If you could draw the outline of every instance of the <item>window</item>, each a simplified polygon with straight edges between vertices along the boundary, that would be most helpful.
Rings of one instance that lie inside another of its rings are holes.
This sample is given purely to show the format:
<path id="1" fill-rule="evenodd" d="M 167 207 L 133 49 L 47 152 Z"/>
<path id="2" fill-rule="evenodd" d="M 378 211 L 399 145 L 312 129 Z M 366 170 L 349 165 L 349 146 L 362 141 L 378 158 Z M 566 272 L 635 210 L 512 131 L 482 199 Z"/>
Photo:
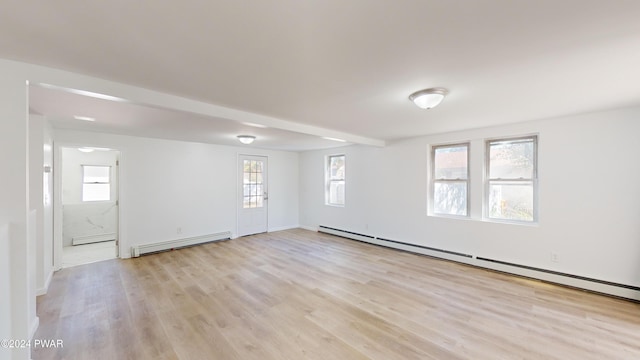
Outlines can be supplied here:
<path id="1" fill-rule="evenodd" d="M 492 140 L 486 142 L 487 151 L 486 182 L 486 213 L 488 218 L 502 220 L 528 222 L 537 221 L 537 135 L 519 138 Z"/>
<path id="2" fill-rule="evenodd" d="M 432 182 L 431 186 L 432 196 L 432 214 L 462 216 L 468 216 L 469 203 L 468 199 L 469 179 L 469 170 L 468 166 L 469 158 L 469 143 L 464 144 L 444 145 L 432 147 Z"/>
<path id="3" fill-rule="evenodd" d="M 327 165 L 325 174 L 326 180 L 326 204 L 331 205 L 344 206 L 345 202 L 345 155 L 333 155 L 327 157 Z"/>
<path id="4" fill-rule="evenodd" d="M 109 201 L 111 189 L 110 182 L 110 166 L 95 166 L 83 165 L 83 178 L 82 201 Z"/>
<path id="5" fill-rule="evenodd" d="M 264 205 L 265 192 L 264 185 L 264 172 L 263 170 L 264 162 L 260 160 L 243 160 L 243 208 L 262 208 Z"/>

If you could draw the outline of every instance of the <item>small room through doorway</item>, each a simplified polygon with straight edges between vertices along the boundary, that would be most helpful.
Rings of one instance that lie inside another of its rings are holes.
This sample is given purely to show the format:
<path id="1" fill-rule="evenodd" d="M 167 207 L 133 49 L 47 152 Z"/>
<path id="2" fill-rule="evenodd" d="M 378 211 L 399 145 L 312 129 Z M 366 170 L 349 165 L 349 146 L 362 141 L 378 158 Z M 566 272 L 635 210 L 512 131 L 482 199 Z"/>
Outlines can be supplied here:
<path id="1" fill-rule="evenodd" d="M 116 150 L 104 148 L 88 147 L 75 148 L 69 147 L 61 147 L 61 170 L 62 238 L 62 268 L 118 258 L 118 169 L 120 153 Z"/>

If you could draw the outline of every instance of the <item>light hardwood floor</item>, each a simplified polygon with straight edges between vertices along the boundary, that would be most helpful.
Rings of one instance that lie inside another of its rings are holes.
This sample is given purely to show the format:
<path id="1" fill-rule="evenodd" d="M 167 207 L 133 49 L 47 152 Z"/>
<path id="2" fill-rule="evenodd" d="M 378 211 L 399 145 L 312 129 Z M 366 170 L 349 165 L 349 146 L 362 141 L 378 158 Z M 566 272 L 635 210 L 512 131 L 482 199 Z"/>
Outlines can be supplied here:
<path id="1" fill-rule="evenodd" d="M 41 324 L 35 339 L 63 339 L 63 348 L 34 348 L 34 359 L 358 359 L 640 359 L 640 304 L 376 246 L 303 230 L 290 230 L 247 237 L 127 260 L 111 260 L 62 270 L 56 273 L 47 295 L 38 298 L 38 312 Z"/>

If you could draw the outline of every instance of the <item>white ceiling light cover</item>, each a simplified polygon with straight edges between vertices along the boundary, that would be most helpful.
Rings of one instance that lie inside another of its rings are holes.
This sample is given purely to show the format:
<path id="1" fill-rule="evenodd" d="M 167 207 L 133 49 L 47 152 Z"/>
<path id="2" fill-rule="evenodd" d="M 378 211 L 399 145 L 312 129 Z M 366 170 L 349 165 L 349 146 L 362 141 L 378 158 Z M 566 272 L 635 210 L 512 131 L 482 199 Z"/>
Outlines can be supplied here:
<path id="1" fill-rule="evenodd" d="M 256 138 L 255 136 L 247 135 L 238 135 L 237 137 L 239 141 L 243 144 L 247 145 L 253 143 L 253 142 Z"/>
<path id="2" fill-rule="evenodd" d="M 417 106 L 423 109 L 430 109 L 435 107 L 440 104 L 448 93 L 448 90 L 441 88 L 433 88 L 429 89 L 421 90 L 410 95 L 409 98 Z"/>

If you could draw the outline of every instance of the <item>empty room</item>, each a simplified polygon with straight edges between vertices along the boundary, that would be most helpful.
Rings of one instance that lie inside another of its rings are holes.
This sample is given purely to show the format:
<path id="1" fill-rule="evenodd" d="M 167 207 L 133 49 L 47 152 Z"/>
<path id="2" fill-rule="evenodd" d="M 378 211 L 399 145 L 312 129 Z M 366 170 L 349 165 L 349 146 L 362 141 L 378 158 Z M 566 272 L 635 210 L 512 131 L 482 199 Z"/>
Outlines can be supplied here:
<path id="1" fill-rule="evenodd" d="M 640 2 L 628 0 L 454 1 L 423 0 L 138 2 L 38 2 L 29 0 L 8 4 L 0 14 L 0 360 L 75 359 L 640 359 L 640 165 L 633 147 L 640 132 Z"/>

